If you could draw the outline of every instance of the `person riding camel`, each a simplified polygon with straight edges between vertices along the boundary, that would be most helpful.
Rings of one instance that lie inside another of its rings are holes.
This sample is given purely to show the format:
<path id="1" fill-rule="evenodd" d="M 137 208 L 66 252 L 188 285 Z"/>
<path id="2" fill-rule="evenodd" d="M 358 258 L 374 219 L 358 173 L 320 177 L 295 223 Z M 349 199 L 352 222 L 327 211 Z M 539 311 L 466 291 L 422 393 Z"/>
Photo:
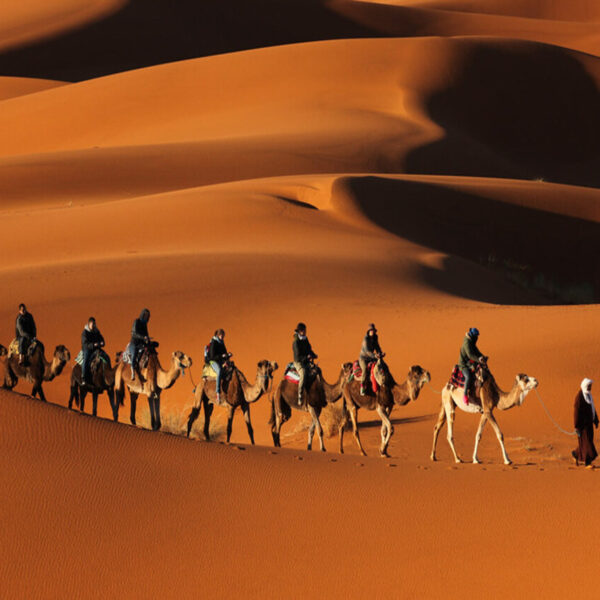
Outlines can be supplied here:
<path id="1" fill-rule="evenodd" d="M 131 355 L 131 374 L 132 380 L 134 380 L 138 362 L 144 349 L 148 344 L 150 340 L 148 330 L 148 322 L 150 318 L 150 311 L 145 307 L 141 312 L 139 317 L 134 322 L 132 327 L 130 345 L 132 350 Z"/>
<path id="2" fill-rule="evenodd" d="M 223 367 L 232 354 L 228 353 L 224 342 L 225 332 L 223 329 L 217 329 L 214 334 L 210 342 L 207 355 L 207 362 L 212 367 L 216 374 L 216 402 L 220 405 L 222 404 L 221 397 L 221 383 Z"/>
<path id="3" fill-rule="evenodd" d="M 21 303 L 18 308 L 19 313 L 16 319 L 16 337 L 18 344 L 19 364 L 25 364 L 25 357 L 28 349 L 36 339 L 37 333 L 36 325 L 32 314 L 28 312 L 25 304 Z"/>
<path id="4" fill-rule="evenodd" d="M 295 330 L 293 342 L 293 364 L 299 376 L 298 389 L 298 405 L 302 405 L 303 395 L 303 390 L 306 371 L 310 366 L 310 363 L 318 357 L 313 351 L 306 334 L 306 325 L 300 321 Z"/>
<path id="5" fill-rule="evenodd" d="M 360 381 L 360 394 L 364 396 L 367 390 L 367 386 L 369 365 L 384 355 L 379 344 L 376 326 L 372 322 L 368 327 L 367 331 L 362 343 L 359 358 L 359 364 L 362 371 Z"/>
<path id="6" fill-rule="evenodd" d="M 485 364 L 487 357 L 483 355 L 476 345 L 479 337 L 479 329 L 472 327 L 467 331 L 462 345 L 460 351 L 459 361 L 458 365 L 465 378 L 464 385 L 464 404 L 469 405 L 468 394 L 474 372 L 477 364 Z"/>
<path id="7" fill-rule="evenodd" d="M 95 317 L 90 317 L 82 332 L 81 341 L 83 357 L 82 370 L 84 384 L 92 385 L 91 361 L 94 354 L 98 349 L 102 348 L 105 344 L 104 338 L 97 327 Z"/>

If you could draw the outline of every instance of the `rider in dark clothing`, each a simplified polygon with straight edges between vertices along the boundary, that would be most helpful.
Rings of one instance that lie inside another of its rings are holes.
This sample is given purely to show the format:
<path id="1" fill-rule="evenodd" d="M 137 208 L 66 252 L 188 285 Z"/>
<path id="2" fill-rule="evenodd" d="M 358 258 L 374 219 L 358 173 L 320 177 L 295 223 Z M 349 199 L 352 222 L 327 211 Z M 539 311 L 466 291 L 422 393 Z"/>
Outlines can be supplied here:
<path id="1" fill-rule="evenodd" d="M 480 331 L 476 328 L 470 328 L 467 332 L 461 347 L 459 361 L 458 365 L 465 378 L 464 391 L 464 403 L 468 404 L 468 393 L 476 363 L 484 363 L 486 358 L 477 347 L 477 343 Z"/>
<path id="2" fill-rule="evenodd" d="M 131 362 L 131 372 L 132 379 L 135 379 L 135 371 L 136 371 L 139 359 L 144 348 L 149 343 L 148 323 L 150 316 L 150 311 L 145 307 L 141 312 L 139 318 L 135 320 L 132 327 L 130 344 L 132 349 Z"/>
<path id="3" fill-rule="evenodd" d="M 88 384 L 92 384 L 92 378 L 90 366 L 92 357 L 96 351 L 104 346 L 105 342 L 103 337 L 96 325 L 96 321 L 94 317 L 90 317 L 82 333 L 81 340 L 83 356 L 82 372 L 84 383 Z"/>
<path id="4" fill-rule="evenodd" d="M 360 394 L 363 395 L 366 393 L 366 382 L 368 379 L 368 364 L 373 362 L 383 355 L 378 339 L 377 332 L 375 325 L 371 323 L 363 340 L 359 357 L 359 362 L 362 372 L 360 382 Z"/>
<path id="5" fill-rule="evenodd" d="M 18 343 L 19 363 L 22 364 L 25 362 L 25 355 L 30 345 L 35 339 L 37 335 L 36 325 L 32 314 L 27 311 L 25 304 L 19 304 L 19 313 L 16 319 L 16 336 Z"/>
<path id="6" fill-rule="evenodd" d="M 211 365 L 216 374 L 216 400 L 218 404 L 221 404 L 221 384 L 222 370 L 225 363 L 231 355 L 227 351 L 224 341 L 225 333 L 223 329 L 218 329 L 211 340 L 209 346 L 207 358 L 207 362 Z"/>
<path id="7" fill-rule="evenodd" d="M 306 325 L 303 323 L 299 323 L 294 333 L 293 346 L 294 366 L 299 375 L 298 390 L 298 405 L 302 405 L 303 390 L 306 372 L 310 362 L 317 357 L 312 348 L 306 334 Z"/>

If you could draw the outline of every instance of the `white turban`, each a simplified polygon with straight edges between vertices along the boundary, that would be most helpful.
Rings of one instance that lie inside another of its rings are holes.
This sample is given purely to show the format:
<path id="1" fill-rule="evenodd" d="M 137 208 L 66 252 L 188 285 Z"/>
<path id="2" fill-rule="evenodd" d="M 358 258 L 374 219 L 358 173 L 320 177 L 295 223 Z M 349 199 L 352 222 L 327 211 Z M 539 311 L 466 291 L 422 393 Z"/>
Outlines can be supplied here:
<path id="1" fill-rule="evenodd" d="M 591 393 L 587 389 L 589 385 L 593 383 L 592 379 L 585 378 L 582 382 L 580 387 L 583 394 L 584 399 L 592 408 L 593 417 L 595 420 L 596 413 L 593 399 Z"/>

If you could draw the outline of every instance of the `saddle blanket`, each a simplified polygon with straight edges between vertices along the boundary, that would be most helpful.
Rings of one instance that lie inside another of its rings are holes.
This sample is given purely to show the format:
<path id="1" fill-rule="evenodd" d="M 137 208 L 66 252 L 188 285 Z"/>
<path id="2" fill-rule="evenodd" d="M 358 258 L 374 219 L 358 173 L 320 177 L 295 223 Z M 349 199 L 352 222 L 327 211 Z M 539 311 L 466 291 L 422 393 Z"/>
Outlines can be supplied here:
<path id="1" fill-rule="evenodd" d="M 284 378 L 292 383 L 298 385 L 299 383 L 300 377 L 293 364 L 294 363 L 289 363 L 285 369 Z"/>
<path id="2" fill-rule="evenodd" d="M 83 352 L 81 349 L 75 359 L 75 363 L 80 365 L 81 367 L 83 364 Z M 100 350 L 98 352 L 100 353 L 100 357 L 106 364 L 110 364 L 110 360 L 108 356 L 104 351 Z M 94 357 L 95 356 L 92 356 L 92 361 Z"/>
<path id="3" fill-rule="evenodd" d="M 465 377 L 458 365 L 455 365 L 449 380 L 449 384 L 457 388 L 463 388 L 465 381 Z"/>
<path id="4" fill-rule="evenodd" d="M 213 368 L 210 364 L 205 363 L 205 364 L 202 371 L 202 376 L 203 378 L 212 379 L 216 379 L 216 373 Z"/>
<path id="5" fill-rule="evenodd" d="M 379 390 L 379 385 L 374 375 L 374 368 L 376 364 L 375 362 L 370 362 L 367 366 L 369 370 L 369 375 L 368 379 L 371 383 L 372 388 L 375 393 Z M 360 364 L 357 359 L 353 364 L 352 371 L 352 376 L 359 381 L 362 376 L 362 370 Z"/>

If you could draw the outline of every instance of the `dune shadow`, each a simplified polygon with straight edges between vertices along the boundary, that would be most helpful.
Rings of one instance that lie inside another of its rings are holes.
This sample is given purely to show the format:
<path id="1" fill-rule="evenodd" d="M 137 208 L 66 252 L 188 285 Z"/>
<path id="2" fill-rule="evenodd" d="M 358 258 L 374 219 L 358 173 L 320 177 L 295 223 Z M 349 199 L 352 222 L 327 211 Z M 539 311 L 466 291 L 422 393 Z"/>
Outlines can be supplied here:
<path id="1" fill-rule="evenodd" d="M 208 0 L 130 0 L 127 4 L 110 16 L 47 39 L 0 53 L 0 74 L 5 75 L 78 81 L 133 69 L 180 60 L 263 47 L 320 40 L 362 37 L 380 37 L 380 33 L 357 23 L 329 9 L 326 0 Z"/>
<path id="2" fill-rule="evenodd" d="M 415 173 L 442 173 L 535 179 L 595 187 L 600 187 L 600 97 L 598 83 L 586 69 L 584 59 L 560 47 L 536 43 L 510 40 L 503 43 L 479 41 L 471 41 L 458 47 L 453 62 L 456 70 L 447 84 L 429 95 L 425 102 L 429 116 L 446 130 L 446 138 L 414 150 L 407 159 L 407 171 Z"/>
<path id="3" fill-rule="evenodd" d="M 370 176 L 366 177 L 349 177 L 339 182 L 336 192 L 351 198 L 368 218 L 381 227 L 398 236 L 454 256 L 446 259 L 439 270 L 421 265 L 418 275 L 435 288 L 461 296 L 501 304 L 591 303 L 600 300 L 600 223 L 513 204 L 433 183 Z M 498 272 L 510 281 L 512 285 L 498 286 Z M 488 277 L 481 266 L 490 269 Z"/>

